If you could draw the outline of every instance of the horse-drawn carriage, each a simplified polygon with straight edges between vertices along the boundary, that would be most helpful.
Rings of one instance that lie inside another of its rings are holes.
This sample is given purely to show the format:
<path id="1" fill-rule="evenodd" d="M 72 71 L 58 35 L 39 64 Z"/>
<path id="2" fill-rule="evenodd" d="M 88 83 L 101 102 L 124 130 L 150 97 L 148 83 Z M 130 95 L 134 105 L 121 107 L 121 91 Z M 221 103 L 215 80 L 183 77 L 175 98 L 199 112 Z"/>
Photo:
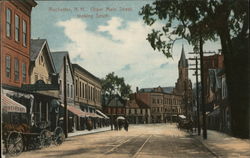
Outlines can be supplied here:
<path id="1" fill-rule="evenodd" d="M 50 123 L 50 121 L 37 121 L 26 111 L 26 107 L 18 103 L 6 96 L 1 96 L 2 106 L 2 114 L 3 118 L 2 129 L 2 135 L 4 147 L 6 154 L 13 156 L 19 155 L 22 151 L 27 150 L 46 147 L 50 146 L 52 143 L 56 145 L 62 144 L 65 138 L 63 129 L 60 127 Z"/>
<path id="2" fill-rule="evenodd" d="M 191 119 L 187 119 L 184 115 L 179 115 L 178 122 L 177 126 L 178 126 L 179 129 L 186 129 L 188 131 L 193 132 L 193 121 Z"/>
<path id="3" fill-rule="evenodd" d="M 26 124 L 3 124 L 3 139 L 6 150 L 7 153 L 13 156 L 15 155 L 19 155 L 23 150 L 29 150 L 39 148 L 47 147 L 51 145 L 52 143 L 56 145 L 59 145 L 63 143 L 65 137 L 63 131 L 61 127 L 56 127 L 54 131 L 51 131 L 48 123 L 43 121 L 44 122 L 40 122 L 33 126 L 30 126 Z"/>

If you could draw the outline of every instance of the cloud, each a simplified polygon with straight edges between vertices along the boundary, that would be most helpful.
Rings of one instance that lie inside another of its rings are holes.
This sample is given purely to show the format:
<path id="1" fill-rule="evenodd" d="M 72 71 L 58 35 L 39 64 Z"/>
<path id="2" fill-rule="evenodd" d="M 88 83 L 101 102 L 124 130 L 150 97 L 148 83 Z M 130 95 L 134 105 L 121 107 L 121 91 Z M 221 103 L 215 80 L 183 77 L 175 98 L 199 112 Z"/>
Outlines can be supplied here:
<path id="1" fill-rule="evenodd" d="M 132 86 L 133 90 L 138 86 L 140 87 L 167 86 L 173 86 L 178 76 L 177 62 L 180 56 L 181 48 L 181 43 L 174 46 L 173 59 L 168 59 L 162 54 L 153 50 L 146 39 L 148 33 L 150 33 L 152 28 L 144 24 L 142 20 L 134 21 L 126 21 L 119 17 L 113 17 L 104 24 L 97 27 L 96 31 L 91 31 L 87 30 L 88 25 L 85 21 L 75 18 L 63 21 L 57 21 L 56 26 L 63 28 L 65 36 L 70 40 L 63 49 L 69 51 L 71 59 L 98 77 L 102 78 L 110 72 L 114 72 L 120 76 L 125 78 L 125 81 Z M 163 25 L 159 23 L 155 23 L 153 27 L 157 29 Z M 186 47 L 190 50 L 190 46 Z"/>

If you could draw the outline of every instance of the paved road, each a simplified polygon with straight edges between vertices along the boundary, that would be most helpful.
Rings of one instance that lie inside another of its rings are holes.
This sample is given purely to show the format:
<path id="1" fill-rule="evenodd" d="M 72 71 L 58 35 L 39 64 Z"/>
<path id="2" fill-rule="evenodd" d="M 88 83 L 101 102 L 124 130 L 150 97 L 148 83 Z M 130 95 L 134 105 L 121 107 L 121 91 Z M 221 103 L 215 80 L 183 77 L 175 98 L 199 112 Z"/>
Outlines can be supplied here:
<path id="1" fill-rule="evenodd" d="M 209 158 L 214 157 L 201 143 L 188 134 L 184 132 L 177 129 L 175 125 L 165 124 L 152 124 L 150 125 L 140 125 L 130 126 L 129 131 L 127 132 L 123 130 L 121 131 L 111 131 L 81 136 L 77 136 L 69 138 L 60 146 L 53 146 L 39 150 L 31 151 L 22 153 L 18 158 L 37 158 L 44 157 L 48 158 L 61 157 L 84 158 L 152 158 Z"/>

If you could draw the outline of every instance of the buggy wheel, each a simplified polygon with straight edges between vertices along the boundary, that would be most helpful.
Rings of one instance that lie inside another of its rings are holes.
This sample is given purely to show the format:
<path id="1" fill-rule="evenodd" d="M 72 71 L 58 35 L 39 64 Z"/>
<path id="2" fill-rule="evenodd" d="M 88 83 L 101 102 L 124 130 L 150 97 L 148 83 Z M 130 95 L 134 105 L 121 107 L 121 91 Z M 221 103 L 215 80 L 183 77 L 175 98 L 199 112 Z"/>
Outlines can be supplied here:
<path id="1" fill-rule="evenodd" d="M 13 131 L 15 132 L 10 132 L 9 136 L 8 134 L 7 143 L 7 151 L 10 156 L 16 156 L 20 155 L 23 150 L 24 147 L 22 135 L 20 133 Z"/>
<path id="2" fill-rule="evenodd" d="M 59 145 L 62 144 L 65 138 L 65 136 L 62 128 L 61 127 L 57 127 L 54 131 L 54 141 L 55 145 Z"/>
<path id="3" fill-rule="evenodd" d="M 40 133 L 40 146 L 41 148 L 50 146 L 52 141 L 52 137 L 50 131 L 49 131 L 45 129 L 46 130 L 42 130 Z"/>

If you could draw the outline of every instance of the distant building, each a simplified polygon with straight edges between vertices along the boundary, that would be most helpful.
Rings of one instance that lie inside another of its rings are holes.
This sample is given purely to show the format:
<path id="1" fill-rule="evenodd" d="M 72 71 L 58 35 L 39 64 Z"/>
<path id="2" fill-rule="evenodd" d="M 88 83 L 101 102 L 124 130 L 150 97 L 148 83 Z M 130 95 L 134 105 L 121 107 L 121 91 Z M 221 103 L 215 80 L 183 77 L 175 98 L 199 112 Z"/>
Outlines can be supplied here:
<path id="1" fill-rule="evenodd" d="M 171 93 L 166 93 L 170 91 L 163 91 L 165 90 L 163 89 L 168 90 L 168 88 L 161 88 L 160 86 L 156 88 L 152 88 L 140 89 L 136 94 L 136 99 L 139 100 L 145 104 L 149 107 L 150 107 L 150 121 L 148 122 L 155 123 L 159 123 L 166 122 L 177 121 L 177 116 L 184 113 L 183 97 L 182 95 L 178 95 Z"/>
<path id="2" fill-rule="evenodd" d="M 103 110 L 106 115 L 107 113 L 107 116 L 114 120 L 116 118 L 119 116 L 125 116 L 126 114 L 126 106 L 125 108 L 126 103 L 118 96 L 115 97 L 109 101 L 104 98 L 102 99 L 104 100 L 103 105 Z"/>
<path id="3" fill-rule="evenodd" d="M 173 121 L 177 121 L 178 114 L 179 115 L 184 115 L 189 117 L 193 117 L 192 114 L 193 109 L 192 104 L 193 100 L 192 93 L 192 85 L 191 81 L 188 77 L 188 61 L 185 56 L 184 47 L 182 47 L 182 50 L 180 59 L 178 63 L 178 67 L 179 75 L 178 79 L 175 85 L 175 87 L 163 87 L 147 88 L 143 88 L 139 90 L 135 93 L 136 97 L 135 101 L 131 101 L 132 103 L 137 101 L 136 100 L 138 100 L 139 100 L 149 107 L 150 107 L 150 122 L 153 123 L 169 122 Z M 137 104 L 131 104 L 131 106 L 134 105 L 134 106 Z M 130 108 L 128 103 L 128 109 Z M 139 104 L 137 107 L 141 108 L 140 107 Z"/>
<path id="4" fill-rule="evenodd" d="M 188 116 L 186 117 L 191 117 L 192 115 L 192 95 L 192 83 L 190 79 L 188 77 L 188 61 L 185 56 L 184 48 L 182 45 L 182 50 L 180 59 L 178 63 L 178 66 L 179 76 L 175 85 L 175 87 L 173 91 L 173 94 L 182 95 L 184 100 L 183 101 L 185 105 L 185 111 L 184 115 Z"/>
<path id="5" fill-rule="evenodd" d="M 127 101 L 126 106 L 126 118 L 128 119 L 129 123 L 138 124 L 152 123 L 151 122 L 151 114 L 150 107 L 138 98 L 137 97 L 137 93 L 135 93 L 130 96 L 130 100 Z"/>

